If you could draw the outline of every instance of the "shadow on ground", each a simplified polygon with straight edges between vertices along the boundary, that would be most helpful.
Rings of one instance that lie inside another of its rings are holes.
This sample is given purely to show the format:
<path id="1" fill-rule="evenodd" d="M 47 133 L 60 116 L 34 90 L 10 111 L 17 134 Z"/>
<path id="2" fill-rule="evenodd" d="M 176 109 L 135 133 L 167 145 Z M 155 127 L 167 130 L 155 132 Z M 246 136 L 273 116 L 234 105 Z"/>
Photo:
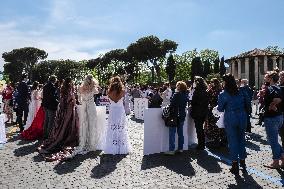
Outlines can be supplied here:
<path id="1" fill-rule="evenodd" d="M 59 162 L 59 163 L 55 165 L 54 170 L 57 174 L 61 175 L 74 172 L 76 168 L 78 168 L 82 163 L 84 161 L 88 159 L 95 159 L 99 156 L 99 152 L 89 152 L 88 154 L 82 155 L 78 155 L 71 159 L 69 159 L 65 161 Z"/>
<path id="2" fill-rule="evenodd" d="M 207 151 L 199 151 L 191 150 L 190 154 L 192 159 L 196 159 L 197 160 L 197 164 L 203 168 L 209 173 L 220 173 L 222 170 L 218 162 L 220 162 L 222 161 L 218 159 L 210 155 L 209 155 Z M 213 152 L 213 150 L 210 151 Z M 223 153 L 224 155 L 224 152 Z"/>
<path id="3" fill-rule="evenodd" d="M 261 151 L 260 146 L 254 143 L 250 140 L 248 141 L 246 141 L 246 147 L 251 149 L 252 150 L 257 151 Z"/>
<path id="4" fill-rule="evenodd" d="M 192 159 L 190 153 L 187 151 L 180 154 L 177 154 L 173 156 L 167 156 L 163 154 L 157 154 L 147 155 L 143 157 L 142 161 L 141 170 L 144 170 L 153 168 L 163 166 L 172 171 L 178 173 L 176 174 L 181 174 L 185 176 L 193 176 L 195 175 L 195 171 L 191 164 Z"/>
<path id="5" fill-rule="evenodd" d="M 242 177 L 239 175 L 237 175 L 235 176 L 236 184 L 230 184 L 228 187 L 228 189 L 237 189 L 242 188 L 246 189 L 253 188 L 261 189 L 262 187 L 256 182 L 252 176 L 244 172 L 242 176 L 244 177 Z"/>
<path id="6" fill-rule="evenodd" d="M 20 157 L 28 155 L 34 153 L 39 145 L 39 142 L 34 142 L 36 143 L 33 143 L 29 145 L 25 145 L 18 148 L 14 150 L 14 154 L 16 157 Z"/>
<path id="7" fill-rule="evenodd" d="M 284 186 L 284 169 L 280 169 L 282 170 L 277 170 L 277 171 L 281 177 L 281 181 L 280 181 L 282 185 L 283 188 Z"/>
<path id="8" fill-rule="evenodd" d="M 130 118 L 131 120 L 136 122 L 137 123 L 144 123 L 144 120 L 138 119 L 134 117 L 134 116 L 133 114 Z"/>
<path id="9" fill-rule="evenodd" d="M 257 142 L 259 142 L 264 145 L 269 145 L 269 144 L 266 138 L 263 136 L 256 133 L 250 133 L 250 140 Z"/>
<path id="10" fill-rule="evenodd" d="M 122 159 L 126 157 L 126 155 L 102 155 L 100 158 L 100 164 L 99 164 L 93 168 L 91 172 L 92 172 L 91 177 L 94 178 L 99 179 L 104 177 L 110 174 L 117 169 L 117 165 Z"/>

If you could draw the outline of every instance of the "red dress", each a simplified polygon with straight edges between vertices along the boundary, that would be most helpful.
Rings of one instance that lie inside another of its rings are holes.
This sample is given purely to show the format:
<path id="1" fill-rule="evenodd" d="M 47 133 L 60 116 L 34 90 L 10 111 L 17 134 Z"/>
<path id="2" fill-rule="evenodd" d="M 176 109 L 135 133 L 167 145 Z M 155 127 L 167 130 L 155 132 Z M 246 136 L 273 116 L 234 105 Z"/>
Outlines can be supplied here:
<path id="1" fill-rule="evenodd" d="M 45 114 L 43 107 L 41 106 L 38 111 L 30 127 L 26 130 L 25 130 L 21 133 L 21 137 L 26 140 L 34 140 L 39 139 L 43 137 L 43 126 L 44 122 Z"/>

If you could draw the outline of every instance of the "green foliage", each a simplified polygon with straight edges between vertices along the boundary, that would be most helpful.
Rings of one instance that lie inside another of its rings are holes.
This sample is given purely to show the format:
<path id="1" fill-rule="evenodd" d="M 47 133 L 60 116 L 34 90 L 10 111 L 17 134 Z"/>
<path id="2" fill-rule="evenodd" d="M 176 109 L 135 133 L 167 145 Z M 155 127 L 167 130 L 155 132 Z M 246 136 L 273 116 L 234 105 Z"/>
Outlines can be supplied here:
<path id="1" fill-rule="evenodd" d="M 191 75 L 191 80 L 193 81 L 195 76 L 199 76 L 204 77 L 203 66 L 202 62 L 200 57 L 196 57 L 192 60 Z"/>
<path id="2" fill-rule="evenodd" d="M 127 48 L 128 55 L 129 54 L 132 58 L 132 59 L 138 61 L 136 62 L 141 62 L 145 63 L 148 67 L 150 69 L 154 68 L 156 72 L 158 80 L 158 82 L 161 82 L 161 69 L 159 61 L 165 59 L 165 58 L 168 52 L 169 53 L 175 52 L 178 45 L 176 42 L 166 39 L 163 41 L 159 41 L 161 40 L 157 37 L 152 35 L 150 36 L 143 37 L 139 39 L 134 43 L 131 43 Z M 154 82 L 154 77 L 152 77 L 152 82 Z"/>
<path id="3" fill-rule="evenodd" d="M 176 68 L 176 64 L 172 54 L 168 57 L 167 61 L 166 70 L 165 68 L 168 77 L 168 81 L 170 82 L 174 80 Z"/>
<path id="4" fill-rule="evenodd" d="M 176 51 L 177 45 L 174 41 L 165 39 L 164 41 L 160 41 L 159 37 L 153 36 L 149 36 L 138 39 L 135 43 L 131 43 L 126 49 L 114 49 L 99 57 L 88 61 L 87 67 L 91 69 L 97 69 L 97 74 L 100 82 L 104 82 L 106 80 L 112 75 L 127 75 L 128 81 L 136 82 L 142 79 L 144 83 L 148 79 L 149 75 L 152 76 L 152 83 L 155 77 L 154 70 L 156 71 L 159 82 L 164 78 L 164 63 L 167 53 Z M 147 68 L 146 70 L 147 74 L 142 74 L 141 65 L 145 70 L 144 64 Z"/>
<path id="5" fill-rule="evenodd" d="M 50 60 L 46 61 L 43 61 L 36 65 L 33 70 L 33 75 L 32 80 L 34 81 L 38 81 L 40 83 L 44 83 L 48 80 L 49 76 L 57 73 L 57 65 L 58 61 L 54 60 Z"/>
<path id="6" fill-rule="evenodd" d="M 218 59 L 219 55 L 218 51 L 209 49 L 203 49 L 205 50 L 201 50 L 199 54 L 200 56 L 200 58 L 204 66 L 204 71 L 202 75 L 200 75 L 205 77 L 209 74 L 212 73 L 212 66 L 215 62 L 216 59 Z"/>
<path id="7" fill-rule="evenodd" d="M 9 81 L 11 81 L 13 83 L 19 82 L 21 80 L 21 76 L 23 72 L 24 66 L 24 64 L 20 62 L 8 62 L 10 63 L 5 63 L 4 66 L 4 75 L 8 76 Z"/>
<path id="8" fill-rule="evenodd" d="M 13 49 L 13 50 L 9 52 L 5 52 L 2 54 L 2 58 L 7 62 L 6 65 L 6 70 L 4 66 L 4 70 L 5 74 L 9 75 L 12 82 L 13 81 L 14 82 L 19 81 L 19 76 L 14 75 L 14 74 L 21 75 L 23 71 L 24 72 L 28 73 L 31 80 L 32 76 L 32 71 L 38 61 L 47 58 L 48 54 L 43 50 L 32 47 L 25 47 L 23 48 L 17 49 Z M 15 77 L 16 78 L 11 78 L 11 76 Z M 15 70 L 10 70 L 12 69 L 17 69 Z M 7 65 L 7 64 L 11 64 L 12 65 Z"/>
<path id="9" fill-rule="evenodd" d="M 284 48 L 280 48 L 279 46 L 269 46 L 263 50 L 274 52 L 276 54 L 283 54 L 284 52 Z"/>
<path id="10" fill-rule="evenodd" d="M 178 81 L 182 80 L 185 81 L 189 80 L 191 75 L 191 67 L 192 67 L 191 63 L 194 58 L 198 55 L 198 53 L 195 48 L 194 50 L 184 52 L 182 55 L 178 55 L 176 54 L 174 55 L 174 59 L 177 65 L 176 67 L 176 71 L 175 80 Z"/>
<path id="11" fill-rule="evenodd" d="M 215 60 L 219 57 L 219 55 L 218 51 L 209 49 L 203 49 L 205 50 L 201 50 L 199 54 L 200 57 L 202 62 L 204 63 L 205 61 L 209 61 L 210 64 L 213 64 Z"/>
<path id="12" fill-rule="evenodd" d="M 71 60 L 50 60 L 46 61 L 43 61 L 36 65 L 33 71 L 33 79 L 34 81 L 38 81 L 41 83 L 45 83 L 50 75 L 56 75 L 59 80 L 65 79 L 65 78 L 69 77 L 74 81 L 78 83 L 78 82 L 82 81 L 89 71 L 86 66 L 87 62 L 86 61 L 82 61 L 78 62 Z"/>
<path id="13" fill-rule="evenodd" d="M 220 69 L 220 63 L 219 56 L 218 58 L 214 60 L 213 72 L 215 73 L 219 73 Z"/>
<path id="14" fill-rule="evenodd" d="M 204 67 L 203 76 L 206 77 L 207 77 L 208 74 L 212 73 L 212 70 L 211 65 L 209 61 L 210 60 L 206 60 L 204 63 Z"/>
<path id="15" fill-rule="evenodd" d="M 4 75 L 7 75 L 11 81 L 18 81 L 23 71 L 28 72 L 33 80 L 37 80 L 42 83 L 46 82 L 48 78 L 51 74 L 55 74 L 60 80 L 66 77 L 70 77 L 75 80 L 81 81 L 89 71 L 99 80 L 102 85 L 107 84 L 110 77 L 114 75 L 120 75 L 128 80 L 128 82 L 145 84 L 176 80 L 182 80 L 186 81 L 193 78 L 195 75 L 206 76 L 210 76 L 214 69 L 214 73 L 225 72 L 224 59 L 222 64 L 219 60 L 219 54 L 216 50 L 205 49 L 198 52 L 196 49 L 182 53 L 181 55 L 173 54 L 176 50 L 178 45 L 176 42 L 167 39 L 161 40 L 156 36 L 150 35 L 139 39 L 135 42 L 130 44 L 126 49 L 114 49 L 94 59 L 78 62 L 70 60 L 49 60 L 38 63 L 39 60 L 43 60 L 47 57 L 47 53 L 42 50 L 30 47 L 19 49 L 15 49 L 11 52 L 5 53 L 1 56 L 8 62 L 4 65 Z"/>

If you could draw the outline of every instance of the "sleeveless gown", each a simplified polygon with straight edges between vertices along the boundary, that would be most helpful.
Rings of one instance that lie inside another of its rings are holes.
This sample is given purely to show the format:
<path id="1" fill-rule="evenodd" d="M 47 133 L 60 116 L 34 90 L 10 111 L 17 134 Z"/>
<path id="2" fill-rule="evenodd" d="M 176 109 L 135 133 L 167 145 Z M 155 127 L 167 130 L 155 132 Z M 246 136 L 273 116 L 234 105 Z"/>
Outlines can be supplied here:
<path id="1" fill-rule="evenodd" d="M 80 125 L 79 130 L 79 145 L 75 150 L 73 155 L 80 154 L 84 154 L 90 151 L 102 150 L 103 148 L 103 142 L 105 138 L 105 127 L 104 123 L 100 123 L 100 119 L 98 119 L 97 115 L 96 106 L 94 100 L 94 95 L 99 93 L 98 92 L 97 88 L 94 88 L 92 92 L 86 93 L 81 93 L 79 97 L 82 103 L 82 104 L 78 106 L 79 120 Z"/>
<path id="2" fill-rule="evenodd" d="M 122 98 L 116 103 L 110 99 L 110 107 L 106 135 L 106 139 L 104 147 L 104 153 L 107 154 L 126 154 L 130 153 L 131 149 L 131 145 L 129 140 L 127 124 L 127 120 L 123 102 L 123 98 Z"/>

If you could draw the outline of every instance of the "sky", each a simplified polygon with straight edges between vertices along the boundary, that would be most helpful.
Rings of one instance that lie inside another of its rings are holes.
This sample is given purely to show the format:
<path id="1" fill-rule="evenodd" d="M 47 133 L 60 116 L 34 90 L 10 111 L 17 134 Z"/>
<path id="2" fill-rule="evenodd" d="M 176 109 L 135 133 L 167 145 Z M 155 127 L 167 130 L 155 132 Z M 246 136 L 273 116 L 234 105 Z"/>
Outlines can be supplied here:
<path id="1" fill-rule="evenodd" d="M 168 39 L 176 41 L 179 45 L 176 53 L 180 54 L 186 51 L 194 49 L 202 50 L 207 48 L 216 50 L 227 58 L 255 48 L 265 48 L 270 45 L 284 47 L 284 0 L 8 0 L 0 2 L 0 53 L 8 52 L 15 48 L 34 47 L 45 50 L 49 54 L 47 59 L 67 59 L 78 60 L 91 59 L 112 49 L 125 48 L 131 43 L 142 37 L 149 35 L 157 35 L 161 40 Z M 4 61 L 0 56 L 0 70 L 3 70 Z"/>

